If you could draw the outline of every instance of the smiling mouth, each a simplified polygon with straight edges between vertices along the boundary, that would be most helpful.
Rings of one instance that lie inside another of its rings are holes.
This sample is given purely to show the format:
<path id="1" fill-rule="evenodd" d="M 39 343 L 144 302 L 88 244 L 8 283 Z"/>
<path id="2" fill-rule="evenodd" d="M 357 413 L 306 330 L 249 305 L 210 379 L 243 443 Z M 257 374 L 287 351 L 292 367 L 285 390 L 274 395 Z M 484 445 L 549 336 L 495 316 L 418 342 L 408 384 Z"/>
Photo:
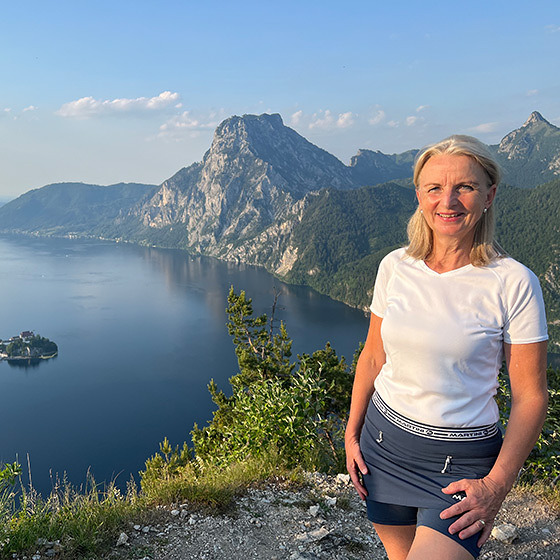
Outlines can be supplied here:
<path id="1" fill-rule="evenodd" d="M 450 214 L 437 213 L 437 215 L 443 218 L 454 218 L 464 215 L 461 213 L 448 213 Z"/>

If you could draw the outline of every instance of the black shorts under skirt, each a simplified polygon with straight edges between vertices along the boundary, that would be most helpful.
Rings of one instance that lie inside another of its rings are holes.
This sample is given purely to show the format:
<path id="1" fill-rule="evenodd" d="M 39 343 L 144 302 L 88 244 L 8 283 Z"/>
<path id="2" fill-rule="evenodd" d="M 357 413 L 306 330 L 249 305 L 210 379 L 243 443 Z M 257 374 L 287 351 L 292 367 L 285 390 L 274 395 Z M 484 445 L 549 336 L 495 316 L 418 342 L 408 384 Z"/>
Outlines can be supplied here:
<path id="1" fill-rule="evenodd" d="M 361 435 L 360 447 L 369 472 L 362 478 L 370 499 L 389 504 L 417 507 L 446 509 L 464 496 L 442 494 L 442 489 L 452 482 L 465 478 L 480 478 L 486 476 L 493 466 L 501 448 L 502 436 L 496 426 L 483 426 L 468 430 L 440 428 L 414 422 L 393 411 L 375 394 L 369 405 Z"/>

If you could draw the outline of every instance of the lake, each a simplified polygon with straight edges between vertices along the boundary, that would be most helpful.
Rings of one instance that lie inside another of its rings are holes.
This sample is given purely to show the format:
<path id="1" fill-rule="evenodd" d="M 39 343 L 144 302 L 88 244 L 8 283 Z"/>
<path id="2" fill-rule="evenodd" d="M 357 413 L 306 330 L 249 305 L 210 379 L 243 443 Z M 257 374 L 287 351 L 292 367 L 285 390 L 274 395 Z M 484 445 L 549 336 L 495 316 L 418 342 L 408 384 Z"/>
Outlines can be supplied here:
<path id="1" fill-rule="evenodd" d="M 122 486 L 143 467 L 145 460 L 156 452 L 165 436 L 175 445 L 187 440 L 194 423 L 204 426 L 215 408 L 206 389 L 211 377 L 228 393 L 228 378 L 238 372 L 233 345 L 227 333 L 225 308 L 230 285 L 252 297 L 256 314 L 270 313 L 276 290 L 280 293 L 275 317 L 284 321 L 293 343 L 293 353 L 310 353 L 325 346 L 327 341 L 350 362 L 359 342 L 365 339 L 368 321 L 363 312 L 348 307 L 304 287 L 288 286 L 257 267 L 230 264 L 181 252 L 90 240 L 66 240 L 1 236 L 0 241 L 0 338 L 5 339 L 29 329 L 59 344 L 59 356 L 29 367 L 0 362 L 0 462 L 20 461 L 27 471 L 28 453 L 33 485 L 43 494 L 48 493 L 57 474 L 80 486 L 85 480 L 89 468 L 98 482 L 114 479 Z"/>

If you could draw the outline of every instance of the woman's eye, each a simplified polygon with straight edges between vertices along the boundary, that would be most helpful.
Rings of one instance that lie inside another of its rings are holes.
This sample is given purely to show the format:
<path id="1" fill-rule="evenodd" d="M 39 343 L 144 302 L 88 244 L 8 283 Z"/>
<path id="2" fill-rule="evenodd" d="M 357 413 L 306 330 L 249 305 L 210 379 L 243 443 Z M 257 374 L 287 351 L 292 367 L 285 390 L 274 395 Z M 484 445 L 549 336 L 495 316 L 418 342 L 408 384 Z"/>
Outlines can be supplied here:
<path id="1" fill-rule="evenodd" d="M 439 187 L 435 186 L 434 187 L 430 187 L 427 192 L 431 193 L 432 192 L 437 192 L 439 189 Z"/>
<path id="2" fill-rule="evenodd" d="M 460 185 L 459 188 L 464 191 L 469 191 L 469 192 L 474 190 L 474 187 L 470 185 L 466 184 L 464 185 Z"/>

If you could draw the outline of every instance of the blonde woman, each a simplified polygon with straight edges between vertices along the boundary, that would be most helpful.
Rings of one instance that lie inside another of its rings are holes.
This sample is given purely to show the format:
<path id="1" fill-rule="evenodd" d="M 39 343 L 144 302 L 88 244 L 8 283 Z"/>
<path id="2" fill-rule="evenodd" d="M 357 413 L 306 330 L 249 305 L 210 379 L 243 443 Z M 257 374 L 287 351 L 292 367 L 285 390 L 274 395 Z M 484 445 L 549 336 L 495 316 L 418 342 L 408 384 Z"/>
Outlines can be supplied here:
<path id="1" fill-rule="evenodd" d="M 391 560 L 465 560 L 476 558 L 491 532 L 494 519 L 540 432 L 547 408 L 546 361 L 546 320 L 539 282 L 531 271 L 505 254 L 494 241 L 493 206 L 501 171 L 484 144 L 472 137 L 455 135 L 425 149 L 418 155 L 413 175 L 419 207 L 408 224 L 409 246 L 391 253 L 381 262 L 375 283 L 368 336 L 357 367 L 346 434 L 347 467 L 356 490 L 367 503 L 368 514 Z M 512 389 L 511 415 L 503 437 L 498 427 L 498 410 L 494 398 L 498 384 L 497 374 L 505 358 Z"/>

